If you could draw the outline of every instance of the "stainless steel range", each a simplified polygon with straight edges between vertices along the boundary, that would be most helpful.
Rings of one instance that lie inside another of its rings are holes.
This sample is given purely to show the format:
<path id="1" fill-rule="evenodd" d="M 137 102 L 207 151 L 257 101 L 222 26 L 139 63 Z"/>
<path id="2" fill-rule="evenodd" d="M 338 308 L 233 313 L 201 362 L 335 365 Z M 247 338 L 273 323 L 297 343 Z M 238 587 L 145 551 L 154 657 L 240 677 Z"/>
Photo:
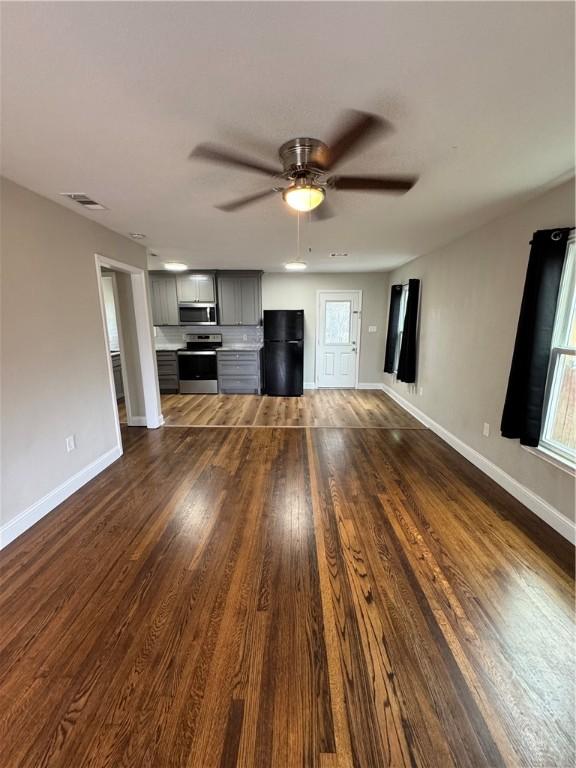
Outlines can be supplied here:
<path id="1" fill-rule="evenodd" d="M 188 334 L 186 349 L 178 351 L 179 389 L 181 394 L 204 393 L 217 393 L 217 363 L 216 350 L 222 346 L 222 334 Z"/>

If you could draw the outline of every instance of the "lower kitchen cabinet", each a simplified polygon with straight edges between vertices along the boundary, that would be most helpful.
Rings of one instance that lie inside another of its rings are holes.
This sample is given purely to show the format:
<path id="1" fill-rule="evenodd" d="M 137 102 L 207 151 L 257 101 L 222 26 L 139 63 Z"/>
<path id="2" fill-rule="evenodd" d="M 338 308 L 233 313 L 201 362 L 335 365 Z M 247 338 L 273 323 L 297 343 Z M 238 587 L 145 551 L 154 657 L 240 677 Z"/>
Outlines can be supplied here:
<path id="1" fill-rule="evenodd" d="M 262 350 L 224 350 L 217 353 L 218 375 L 218 391 L 222 394 L 262 394 Z"/>
<path id="2" fill-rule="evenodd" d="M 157 350 L 156 353 L 158 374 L 159 388 L 161 393 L 177 393 L 179 390 L 178 365 L 177 353 L 175 351 L 163 350 Z"/>

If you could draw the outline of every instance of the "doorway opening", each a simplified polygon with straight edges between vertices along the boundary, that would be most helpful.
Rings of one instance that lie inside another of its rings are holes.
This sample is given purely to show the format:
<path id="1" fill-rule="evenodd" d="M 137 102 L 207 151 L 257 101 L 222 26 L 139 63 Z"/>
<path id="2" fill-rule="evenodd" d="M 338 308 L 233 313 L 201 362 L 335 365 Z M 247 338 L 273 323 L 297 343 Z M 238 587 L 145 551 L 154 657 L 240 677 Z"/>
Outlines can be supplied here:
<path id="1" fill-rule="evenodd" d="M 329 290 L 318 290 L 317 295 L 316 353 L 316 387 L 341 389 L 358 387 L 361 322 L 362 290 L 341 291 Z"/>
<path id="2" fill-rule="evenodd" d="M 156 360 L 148 305 L 145 270 L 96 254 L 95 259 L 105 343 L 105 350 L 109 374 L 111 406 L 114 412 L 117 432 L 118 446 L 122 446 L 120 422 L 120 412 L 127 426 L 144 426 L 151 429 L 160 427 L 163 423 L 157 377 Z"/>

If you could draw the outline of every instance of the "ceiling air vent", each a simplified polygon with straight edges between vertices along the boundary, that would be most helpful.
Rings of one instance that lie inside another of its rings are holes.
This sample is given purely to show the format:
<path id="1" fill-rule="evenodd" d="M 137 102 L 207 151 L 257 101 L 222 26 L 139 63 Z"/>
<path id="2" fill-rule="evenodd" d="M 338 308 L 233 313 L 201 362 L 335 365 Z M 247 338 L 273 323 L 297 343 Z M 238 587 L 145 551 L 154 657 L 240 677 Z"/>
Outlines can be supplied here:
<path id="1" fill-rule="evenodd" d="M 58 193 L 62 196 L 66 197 L 82 206 L 90 210 L 106 210 L 106 207 L 90 198 L 90 197 L 83 193 Z"/>

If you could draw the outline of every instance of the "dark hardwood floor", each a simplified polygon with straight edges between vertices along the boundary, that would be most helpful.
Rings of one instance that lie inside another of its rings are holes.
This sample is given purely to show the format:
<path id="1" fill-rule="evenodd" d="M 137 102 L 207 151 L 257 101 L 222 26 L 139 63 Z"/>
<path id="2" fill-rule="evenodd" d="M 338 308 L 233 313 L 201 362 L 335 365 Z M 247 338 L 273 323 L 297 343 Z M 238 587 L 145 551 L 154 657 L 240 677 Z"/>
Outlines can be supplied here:
<path id="1" fill-rule="evenodd" d="M 570 546 L 429 431 L 406 429 L 173 428 L 154 431 L 123 429 L 125 456 L 0 553 L 2 571 L 0 657 L 0 765 L 4 768 L 149 768 L 243 766 L 248 768 L 422 766 L 466 768 L 531 766 L 569 768 L 574 760 L 573 556 Z"/>

